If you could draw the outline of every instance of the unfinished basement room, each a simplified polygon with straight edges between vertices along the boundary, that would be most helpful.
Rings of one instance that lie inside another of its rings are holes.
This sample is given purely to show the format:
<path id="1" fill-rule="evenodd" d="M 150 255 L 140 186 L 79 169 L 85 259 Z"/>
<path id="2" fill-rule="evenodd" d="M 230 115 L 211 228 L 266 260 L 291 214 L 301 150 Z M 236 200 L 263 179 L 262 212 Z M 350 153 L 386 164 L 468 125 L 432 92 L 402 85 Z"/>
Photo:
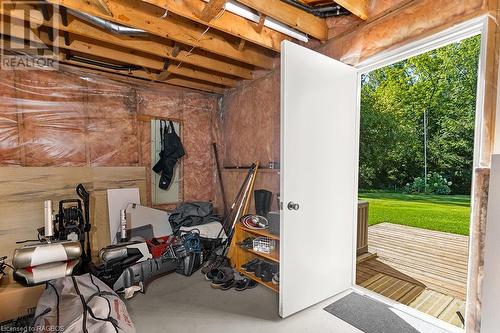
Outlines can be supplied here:
<path id="1" fill-rule="evenodd" d="M 500 325 L 500 143 L 500 0 L 0 0 L 0 332 L 135 333 L 301 332 L 370 333 L 498 333 Z"/>

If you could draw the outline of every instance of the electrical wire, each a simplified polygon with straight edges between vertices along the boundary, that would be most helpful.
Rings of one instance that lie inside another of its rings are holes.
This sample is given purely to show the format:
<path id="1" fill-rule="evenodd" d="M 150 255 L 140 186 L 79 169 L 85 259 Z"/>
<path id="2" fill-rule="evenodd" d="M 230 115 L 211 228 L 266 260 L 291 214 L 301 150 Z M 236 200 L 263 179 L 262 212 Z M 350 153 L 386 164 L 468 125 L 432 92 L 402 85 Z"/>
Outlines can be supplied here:
<path id="1" fill-rule="evenodd" d="M 209 25 L 205 30 L 196 40 L 196 42 L 200 42 L 202 38 L 211 28 Z M 226 11 L 226 10 L 225 6 L 222 11 L 215 17 L 210 21 L 210 22 L 218 20 Z M 191 55 L 194 50 L 197 46 L 195 45 L 196 46 L 192 46 L 191 48 L 184 57 L 184 59 L 185 59 Z M 185 62 L 182 59 L 176 67 L 176 69 L 177 69 Z"/>

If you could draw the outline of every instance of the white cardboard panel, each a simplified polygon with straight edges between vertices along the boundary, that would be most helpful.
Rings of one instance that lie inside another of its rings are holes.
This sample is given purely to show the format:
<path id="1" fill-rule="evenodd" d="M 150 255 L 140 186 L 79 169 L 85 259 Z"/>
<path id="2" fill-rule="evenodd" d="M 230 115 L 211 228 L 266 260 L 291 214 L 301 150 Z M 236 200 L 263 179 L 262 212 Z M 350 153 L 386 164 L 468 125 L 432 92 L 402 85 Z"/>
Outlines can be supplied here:
<path id="1" fill-rule="evenodd" d="M 169 218 L 170 214 L 165 211 L 133 204 L 128 204 L 126 209 L 127 217 L 127 223 L 131 223 L 126 228 L 135 228 L 146 225 L 152 225 L 153 229 L 154 237 L 160 237 L 165 236 L 172 235 L 172 231 L 171 226 L 169 222 Z"/>

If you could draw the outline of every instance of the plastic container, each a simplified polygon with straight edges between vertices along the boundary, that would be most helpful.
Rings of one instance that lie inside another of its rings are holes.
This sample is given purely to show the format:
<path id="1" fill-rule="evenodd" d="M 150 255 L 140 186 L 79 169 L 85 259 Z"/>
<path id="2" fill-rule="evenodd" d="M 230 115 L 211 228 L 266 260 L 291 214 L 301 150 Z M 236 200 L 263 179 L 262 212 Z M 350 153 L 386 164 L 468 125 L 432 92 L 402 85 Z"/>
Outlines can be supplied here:
<path id="1" fill-rule="evenodd" d="M 163 236 L 165 237 L 160 237 L 149 240 L 146 241 L 149 250 L 153 257 L 154 258 L 160 258 L 170 245 L 172 245 L 176 244 L 176 240 L 177 240 L 175 236 Z"/>
<path id="2" fill-rule="evenodd" d="M 270 239 L 266 237 L 258 237 L 253 240 L 253 251 L 268 254 L 272 253 L 275 248 L 276 244 L 276 240 Z"/>

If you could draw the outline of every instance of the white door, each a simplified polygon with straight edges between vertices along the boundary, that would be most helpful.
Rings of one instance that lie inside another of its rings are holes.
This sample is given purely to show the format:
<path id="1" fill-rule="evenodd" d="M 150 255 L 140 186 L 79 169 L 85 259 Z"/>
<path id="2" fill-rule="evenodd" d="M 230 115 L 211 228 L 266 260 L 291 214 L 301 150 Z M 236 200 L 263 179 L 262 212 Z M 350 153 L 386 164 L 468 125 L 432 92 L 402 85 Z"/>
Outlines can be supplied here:
<path id="1" fill-rule="evenodd" d="M 283 42 L 281 58 L 281 200 L 283 204 L 281 217 L 280 268 L 280 316 L 286 317 L 350 288 L 353 281 L 354 236 L 357 201 L 356 179 L 358 142 L 357 109 L 357 73 L 355 68 L 290 42 Z"/>

